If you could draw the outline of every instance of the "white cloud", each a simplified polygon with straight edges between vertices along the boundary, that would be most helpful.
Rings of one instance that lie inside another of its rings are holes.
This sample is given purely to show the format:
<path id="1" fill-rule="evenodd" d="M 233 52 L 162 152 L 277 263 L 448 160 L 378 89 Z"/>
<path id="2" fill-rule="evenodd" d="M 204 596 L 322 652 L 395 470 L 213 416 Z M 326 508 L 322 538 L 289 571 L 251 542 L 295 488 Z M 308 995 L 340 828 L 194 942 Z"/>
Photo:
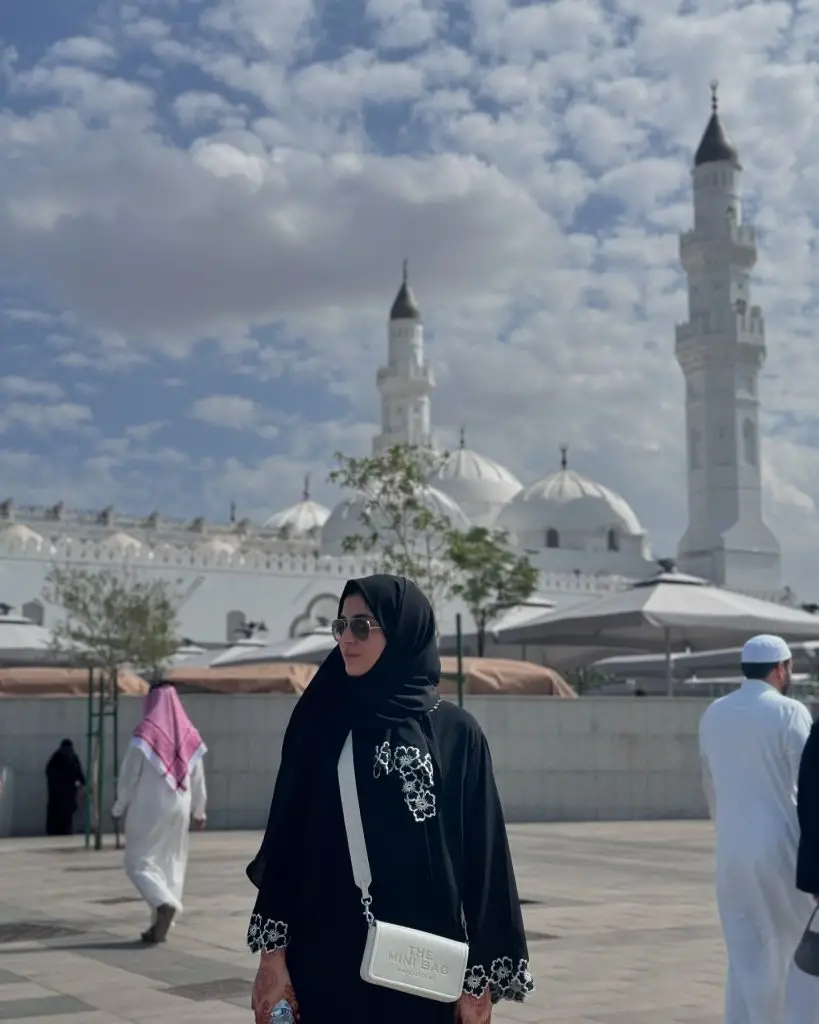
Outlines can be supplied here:
<path id="1" fill-rule="evenodd" d="M 84 64 L 95 64 L 99 63 L 108 64 L 114 61 L 117 56 L 116 50 L 108 43 L 96 37 L 86 36 L 75 36 L 60 40 L 51 47 L 50 56 L 58 61 L 69 61 Z"/>
<path id="2" fill-rule="evenodd" d="M 63 397 L 63 389 L 55 383 L 50 381 L 44 381 L 18 376 L 7 376 L 0 379 L 0 388 L 5 394 L 25 398 L 32 398 L 36 397 L 57 400 Z"/>
<path id="3" fill-rule="evenodd" d="M 190 414 L 193 418 L 211 425 L 239 431 L 252 431 L 270 440 L 278 435 L 278 428 L 267 421 L 263 410 L 252 400 L 243 396 L 227 394 L 215 394 L 198 399 L 193 403 Z"/>
<path id="4" fill-rule="evenodd" d="M 14 401 L 0 408 L 0 433 L 5 433 L 16 427 L 20 427 L 37 434 L 74 431 L 89 425 L 94 418 L 91 409 L 84 405 L 67 402 L 59 402 L 52 404 L 30 404 Z"/>
<path id="5" fill-rule="evenodd" d="M 235 121 L 243 123 L 242 110 L 234 106 L 223 96 L 217 93 L 200 91 L 188 91 L 175 98 L 173 102 L 173 109 L 181 124 L 188 126 L 200 125 L 212 123 L 220 125 L 231 124 Z"/>
<path id="6" fill-rule="evenodd" d="M 422 46 L 433 41 L 444 22 L 442 9 L 433 9 L 431 4 L 418 0 L 367 0 L 366 9 L 368 17 L 378 25 L 378 46 L 383 49 L 409 49 Z"/>
<path id="7" fill-rule="evenodd" d="M 684 526 L 682 378 L 673 358 L 674 323 L 687 315 L 676 235 L 691 224 L 689 163 L 708 115 L 708 80 L 719 76 L 722 115 L 742 155 L 747 205 L 760 229 L 760 261 L 752 291 L 766 311 L 770 355 L 762 388 L 766 413 L 766 495 L 773 524 L 787 542 L 789 572 L 808 583 L 819 567 L 815 512 L 819 498 L 814 327 L 819 300 L 819 108 L 813 56 L 819 35 L 817 12 L 779 0 L 752 5 L 736 0 L 555 0 L 547 4 L 476 0 L 456 5 L 420 0 L 369 0 L 356 39 L 332 6 L 308 1 L 207 0 L 174 26 L 174 7 L 126 6 L 112 49 L 139 56 L 105 74 L 74 38 L 60 42 L 38 65 L 5 58 L 14 112 L 0 113 L 0 259 L 97 340 L 56 356 L 62 367 L 127 369 L 154 347 L 183 360 L 203 339 L 217 342 L 238 392 L 201 398 L 189 414 L 228 429 L 286 434 L 291 452 L 264 463 L 214 466 L 212 479 L 261 507 L 273 502 L 277 473 L 285 490 L 298 490 L 302 464 L 319 465 L 339 443 L 365 449 L 378 409 L 373 373 L 385 356 L 384 322 L 404 255 L 425 314 L 429 353 L 439 381 L 433 415 L 445 438 L 466 422 L 470 443 L 530 479 L 556 468 L 558 444 L 569 442 L 573 463 L 626 495 L 667 554 Z M 316 383 L 316 408 L 326 391 L 351 403 L 344 421 L 315 428 L 263 415 L 240 383 L 298 373 Z M 36 323 L 17 300 L 5 314 L 30 331 Z M 140 78 L 126 73 L 139 60 L 149 66 Z M 275 323 L 274 342 L 255 330 Z"/>

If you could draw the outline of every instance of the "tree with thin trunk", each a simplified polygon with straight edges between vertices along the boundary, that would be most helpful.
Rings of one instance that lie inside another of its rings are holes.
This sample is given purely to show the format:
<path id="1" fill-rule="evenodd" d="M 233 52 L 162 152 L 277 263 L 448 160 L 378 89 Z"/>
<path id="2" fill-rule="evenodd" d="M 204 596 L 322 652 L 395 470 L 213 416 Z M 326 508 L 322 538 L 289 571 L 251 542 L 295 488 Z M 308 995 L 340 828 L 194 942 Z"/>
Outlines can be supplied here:
<path id="1" fill-rule="evenodd" d="M 536 589 L 539 574 L 525 555 L 518 555 L 508 546 L 508 536 L 505 531 L 494 531 L 481 527 L 474 527 L 467 532 L 452 531 L 447 535 L 448 545 L 447 557 L 457 574 L 450 588 L 451 595 L 462 599 L 475 622 L 479 658 L 484 656 L 488 624 L 503 610 L 525 603 Z"/>
<path id="2" fill-rule="evenodd" d="M 117 674 L 120 666 L 128 664 L 148 678 L 160 675 L 163 666 L 179 647 L 178 620 L 179 597 L 165 580 L 145 580 L 130 570 L 91 570 L 69 565 L 53 566 L 46 579 L 43 595 L 48 602 L 62 609 L 63 617 L 52 630 L 54 652 L 64 656 L 68 651 L 75 660 L 89 668 L 91 680 L 96 675 L 100 680 L 103 705 L 116 702 L 118 689 Z M 96 846 L 100 849 L 102 840 L 102 809 L 99 805 L 100 782 L 99 739 L 97 734 L 92 749 L 92 763 L 89 767 L 92 803 L 96 824 Z M 105 726 L 100 718 L 99 731 Z"/>
<path id="3" fill-rule="evenodd" d="M 447 456 L 419 446 L 397 445 L 371 457 L 354 458 L 336 452 L 337 468 L 330 473 L 330 481 L 355 494 L 364 502 L 359 513 L 359 528 L 343 540 L 345 552 L 372 556 L 386 573 L 406 576 L 422 589 L 435 609 L 449 595 L 453 577 L 452 567 L 447 557 L 449 545 L 447 537 L 453 522 L 431 499 L 428 480 Z"/>

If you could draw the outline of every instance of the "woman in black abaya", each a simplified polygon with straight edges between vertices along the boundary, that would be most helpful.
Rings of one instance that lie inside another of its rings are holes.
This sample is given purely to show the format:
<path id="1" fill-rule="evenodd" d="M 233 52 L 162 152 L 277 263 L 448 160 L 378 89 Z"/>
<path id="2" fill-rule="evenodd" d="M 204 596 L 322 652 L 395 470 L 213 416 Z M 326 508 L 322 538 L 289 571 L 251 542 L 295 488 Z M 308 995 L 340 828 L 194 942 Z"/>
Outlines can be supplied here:
<path id="1" fill-rule="evenodd" d="M 259 852 L 246 873 L 259 890 L 248 933 L 249 948 L 262 954 L 252 999 L 257 1024 L 268 1024 L 271 1008 L 283 998 L 298 1006 L 302 1024 L 334 1024 L 338 1019 L 398 1024 L 488 1024 L 492 1004 L 502 999 L 522 1001 L 534 988 L 505 826 L 485 736 L 471 715 L 436 696 L 440 670 L 432 608 L 420 590 L 402 577 L 382 575 L 347 582 L 333 629 L 339 643 L 321 667 L 294 711 L 286 733 L 266 834 Z M 367 927 L 351 866 L 337 777 L 339 753 L 352 730 L 356 778 L 373 879 L 371 890 L 376 918 L 469 943 L 470 957 L 459 1003 L 445 1004 L 366 983 L 359 977 Z"/>

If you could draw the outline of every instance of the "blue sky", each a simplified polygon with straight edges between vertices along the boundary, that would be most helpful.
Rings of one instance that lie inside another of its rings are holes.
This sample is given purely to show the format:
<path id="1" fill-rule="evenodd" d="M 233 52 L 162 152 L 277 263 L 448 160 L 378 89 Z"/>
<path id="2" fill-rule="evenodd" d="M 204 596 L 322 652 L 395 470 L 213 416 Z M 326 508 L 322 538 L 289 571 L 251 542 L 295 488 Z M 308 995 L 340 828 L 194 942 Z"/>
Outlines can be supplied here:
<path id="1" fill-rule="evenodd" d="M 438 438 L 450 445 L 464 423 L 469 443 L 530 481 L 555 470 L 564 440 L 574 466 L 625 495 L 650 531 L 659 555 L 672 552 L 685 523 L 682 379 L 673 357 L 674 323 L 685 316 L 684 280 L 677 259 L 677 233 L 691 226 L 689 163 L 708 115 L 709 79 L 719 77 L 722 116 L 742 155 L 746 203 L 762 238 L 753 293 L 766 312 L 769 350 L 763 385 L 768 518 L 785 544 L 787 578 L 812 598 L 819 559 L 815 330 L 819 145 L 816 54 L 819 14 L 786 2 L 565 0 L 529 5 L 507 0 L 367 0 L 335 5 L 304 0 L 146 0 L 49 4 L 33 0 L 0 11 L 0 69 L 3 75 L 0 184 L 0 465 L 7 493 L 18 500 L 224 518 L 233 499 L 242 514 L 261 518 L 299 497 L 303 473 L 311 470 L 317 497 L 333 502 L 326 476 L 334 449 L 364 453 L 376 428 L 375 372 L 386 348 L 386 316 L 408 256 L 438 385 L 433 407 Z"/>

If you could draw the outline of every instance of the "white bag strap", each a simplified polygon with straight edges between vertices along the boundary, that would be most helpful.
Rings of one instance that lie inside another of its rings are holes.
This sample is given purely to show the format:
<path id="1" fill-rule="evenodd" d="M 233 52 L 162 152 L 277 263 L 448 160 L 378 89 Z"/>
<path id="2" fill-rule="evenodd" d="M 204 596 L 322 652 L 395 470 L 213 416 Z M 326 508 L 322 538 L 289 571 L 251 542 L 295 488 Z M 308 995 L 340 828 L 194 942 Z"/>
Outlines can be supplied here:
<path id="1" fill-rule="evenodd" d="M 354 880 L 361 892 L 365 918 L 371 927 L 375 922 L 371 909 L 372 899 L 369 891 L 372 879 L 357 789 L 353 751 L 353 739 L 351 731 L 345 741 L 338 763 L 338 775 L 342 808 Z"/>

